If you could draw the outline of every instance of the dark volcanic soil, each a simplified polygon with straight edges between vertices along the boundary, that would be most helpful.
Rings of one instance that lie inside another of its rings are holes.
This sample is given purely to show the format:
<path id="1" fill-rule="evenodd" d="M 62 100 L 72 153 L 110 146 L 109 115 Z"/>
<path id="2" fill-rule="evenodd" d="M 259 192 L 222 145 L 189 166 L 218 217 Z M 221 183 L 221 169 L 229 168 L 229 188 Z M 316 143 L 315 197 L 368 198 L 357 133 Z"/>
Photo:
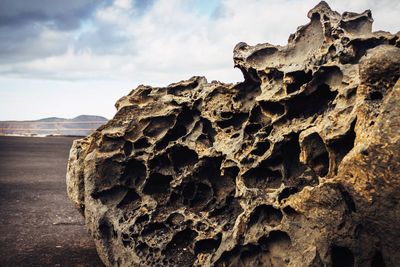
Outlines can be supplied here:
<path id="1" fill-rule="evenodd" d="M 86 230 L 84 224 L 84 220 L 76 210 L 71 205 L 66 194 L 65 174 L 68 155 L 73 138 L 63 137 L 31 138 L 25 137 L 0 137 L 0 266 L 103 266 L 97 255 L 93 242 Z"/>

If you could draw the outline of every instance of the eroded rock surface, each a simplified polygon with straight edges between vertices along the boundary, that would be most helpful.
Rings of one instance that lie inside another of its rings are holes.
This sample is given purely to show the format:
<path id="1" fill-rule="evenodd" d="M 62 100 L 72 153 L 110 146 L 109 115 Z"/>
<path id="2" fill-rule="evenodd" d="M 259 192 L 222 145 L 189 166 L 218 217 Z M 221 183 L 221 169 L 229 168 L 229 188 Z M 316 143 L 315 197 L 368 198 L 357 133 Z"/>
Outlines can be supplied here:
<path id="1" fill-rule="evenodd" d="M 117 113 L 113 119 L 86 138 L 75 142 L 71 151 L 67 177 L 68 193 L 74 204 L 85 215 L 87 225 L 96 243 L 99 254 L 106 266 L 396 266 L 400 261 L 400 155 L 400 80 L 400 36 L 384 32 L 371 32 L 372 19 L 371 12 L 338 14 L 322 2 L 309 12 L 310 23 L 299 28 L 284 47 L 267 44 L 252 46 L 240 42 L 234 49 L 234 63 L 244 73 L 245 81 L 238 84 L 209 83 L 204 77 L 197 77 L 161 88 L 140 86 L 117 102 Z"/>

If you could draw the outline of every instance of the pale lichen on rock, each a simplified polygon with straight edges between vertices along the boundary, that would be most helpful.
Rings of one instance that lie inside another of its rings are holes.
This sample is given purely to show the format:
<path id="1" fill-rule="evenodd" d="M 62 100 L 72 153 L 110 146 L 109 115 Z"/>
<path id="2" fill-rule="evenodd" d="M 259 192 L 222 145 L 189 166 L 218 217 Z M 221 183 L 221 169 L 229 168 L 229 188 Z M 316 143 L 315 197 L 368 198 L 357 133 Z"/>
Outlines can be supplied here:
<path id="1" fill-rule="evenodd" d="M 210 83 L 203 77 L 195 77 L 163 88 L 140 86 L 118 101 L 115 117 L 91 135 L 75 142 L 71 151 L 67 174 L 68 194 L 75 205 L 85 216 L 87 226 L 95 241 L 100 257 L 107 266 L 394 266 L 400 262 L 400 115 L 400 36 L 384 32 L 372 32 L 372 12 L 340 14 L 331 10 L 324 1 L 309 12 L 310 23 L 301 27 L 290 36 L 287 46 L 260 44 L 253 46 L 241 42 L 234 48 L 234 63 L 243 73 L 245 81 L 237 84 Z"/>

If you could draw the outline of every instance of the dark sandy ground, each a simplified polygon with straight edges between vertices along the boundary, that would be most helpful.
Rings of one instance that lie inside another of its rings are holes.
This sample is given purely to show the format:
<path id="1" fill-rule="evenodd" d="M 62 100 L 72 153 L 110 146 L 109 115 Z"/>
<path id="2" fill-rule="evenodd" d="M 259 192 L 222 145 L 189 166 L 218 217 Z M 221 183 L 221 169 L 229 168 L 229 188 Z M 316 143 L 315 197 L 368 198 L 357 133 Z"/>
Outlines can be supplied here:
<path id="1" fill-rule="evenodd" d="M 62 137 L 31 138 L 27 137 L 0 137 L 0 266 L 103 266 L 97 255 L 93 242 L 85 228 L 83 218 L 71 205 L 66 194 L 65 174 L 69 151 L 73 138 Z"/>

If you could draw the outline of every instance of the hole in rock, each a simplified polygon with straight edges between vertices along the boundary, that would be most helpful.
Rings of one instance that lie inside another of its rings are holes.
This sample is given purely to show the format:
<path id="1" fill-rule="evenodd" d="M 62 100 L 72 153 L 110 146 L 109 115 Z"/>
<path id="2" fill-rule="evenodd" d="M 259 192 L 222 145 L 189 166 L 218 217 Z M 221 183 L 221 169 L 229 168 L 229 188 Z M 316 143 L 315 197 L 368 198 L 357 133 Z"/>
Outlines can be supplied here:
<path id="1" fill-rule="evenodd" d="M 346 247 L 336 246 L 334 244 L 331 248 L 331 255 L 332 267 L 353 267 L 354 265 L 354 256 L 350 249 Z"/>
<path id="2" fill-rule="evenodd" d="M 315 81 L 326 84 L 327 85 L 335 88 L 341 85 L 342 83 L 343 78 L 343 74 L 339 67 L 335 66 L 321 66 L 315 75 Z"/>
<path id="3" fill-rule="evenodd" d="M 252 123 L 245 125 L 244 131 L 246 134 L 251 136 L 252 135 L 258 132 L 262 127 L 260 124 Z"/>
<path id="4" fill-rule="evenodd" d="M 297 71 L 289 73 L 288 73 L 284 76 L 288 78 L 292 81 L 292 82 L 286 85 L 286 90 L 287 94 L 290 94 L 297 91 L 301 88 L 301 86 L 311 81 L 313 77 L 311 71 L 306 72 L 302 71 Z"/>
<path id="5" fill-rule="evenodd" d="M 102 238 L 106 240 L 109 240 L 111 238 L 113 230 L 112 225 L 107 221 L 108 220 L 104 218 L 100 220 L 99 224 L 99 228 L 98 228 Z"/>
<path id="6" fill-rule="evenodd" d="M 297 215 L 298 213 L 295 209 L 290 206 L 287 206 L 283 208 L 283 211 L 286 215 L 291 216 Z"/>
<path id="7" fill-rule="evenodd" d="M 137 91 L 141 97 L 146 98 L 144 97 L 149 97 L 150 93 L 151 95 L 152 89 L 150 88 L 143 88 L 143 90 L 139 91 Z"/>
<path id="8" fill-rule="evenodd" d="M 272 126 L 264 126 L 259 133 L 259 137 L 262 138 L 267 138 L 270 134 L 273 128 Z"/>
<path id="9" fill-rule="evenodd" d="M 254 257 L 255 258 L 258 258 L 257 256 L 262 253 L 260 247 L 256 245 L 250 244 L 245 246 L 241 249 L 240 256 L 240 260 L 243 264 L 243 265 L 247 266 L 253 262 L 254 262 Z M 258 259 L 257 259 L 255 260 L 257 263 Z M 260 258 L 261 259 L 262 259 L 262 255 Z"/>
<path id="10" fill-rule="evenodd" d="M 174 191 L 173 190 L 169 197 L 168 204 L 169 205 L 172 207 L 176 207 L 176 208 L 181 206 L 182 202 L 182 196 L 180 192 L 179 193 Z M 187 205 L 188 201 L 184 199 L 183 200 L 183 204 L 186 205 Z"/>
<path id="11" fill-rule="evenodd" d="M 212 145 L 214 141 L 215 135 L 216 137 L 216 132 L 214 128 L 212 126 L 211 122 L 209 120 L 202 118 L 201 119 L 202 127 L 202 131 L 203 135 L 205 135 Z"/>
<path id="12" fill-rule="evenodd" d="M 149 165 L 149 169 L 155 172 L 159 172 L 165 174 L 172 174 L 173 172 L 172 168 L 172 164 L 170 160 L 167 155 L 166 153 L 155 156 L 153 159 L 150 160 Z"/>
<path id="13" fill-rule="evenodd" d="M 276 231 L 272 231 L 266 236 L 261 237 L 258 241 L 262 249 L 268 255 L 268 261 L 272 264 L 269 266 L 287 266 L 289 260 L 287 251 L 290 251 L 291 244 L 291 240 L 288 234 L 284 232 L 278 230 Z"/>
<path id="14" fill-rule="evenodd" d="M 207 231 L 207 230 L 212 228 L 213 227 L 209 228 L 208 225 L 200 221 L 200 222 L 197 223 L 196 228 L 197 230 L 202 232 Z"/>
<path id="15" fill-rule="evenodd" d="M 240 170 L 239 167 L 235 166 L 230 166 L 232 167 L 227 167 L 223 169 L 224 171 L 224 177 L 229 177 L 232 182 L 235 183 L 235 179 L 238 174 Z"/>
<path id="16" fill-rule="evenodd" d="M 214 139 L 209 137 L 209 136 L 205 134 L 202 134 L 198 137 L 197 142 L 201 143 L 207 147 L 212 147 L 212 145 L 214 141 Z"/>
<path id="17" fill-rule="evenodd" d="M 352 87 L 354 88 L 350 88 L 346 91 L 348 92 L 345 92 L 345 96 L 347 99 L 351 99 L 355 97 L 357 94 L 357 89 L 359 88 L 355 87 Z"/>
<path id="18" fill-rule="evenodd" d="M 293 133 L 288 135 L 283 142 L 276 146 L 282 160 L 285 172 L 284 178 L 287 179 L 296 178 L 303 172 L 304 168 L 303 164 L 300 163 L 300 151 L 299 136 L 297 133 Z M 272 163 L 274 161 L 271 161 L 271 165 Z"/>
<path id="19" fill-rule="evenodd" d="M 278 197 L 278 201 L 281 202 L 285 199 L 294 194 L 298 192 L 298 189 L 295 187 L 288 187 L 284 188 L 279 194 Z"/>
<path id="20" fill-rule="evenodd" d="M 138 244 L 135 248 L 136 251 L 138 255 L 139 256 L 143 257 L 148 251 L 149 249 L 148 245 L 146 243 L 142 243 L 142 242 Z"/>
<path id="21" fill-rule="evenodd" d="M 169 149 L 169 157 L 174 167 L 175 171 L 178 171 L 182 169 L 187 166 L 191 166 L 192 167 L 198 160 L 198 156 L 196 152 L 186 147 L 182 146 L 175 146 Z"/>
<path id="22" fill-rule="evenodd" d="M 170 143 L 168 142 L 172 142 L 184 136 L 187 132 L 185 127 L 181 125 L 178 125 L 168 131 L 164 138 L 158 142 L 157 141 L 156 148 L 157 150 L 161 150 L 165 148 Z"/>
<path id="23" fill-rule="evenodd" d="M 336 54 L 336 49 L 335 45 L 332 44 L 329 48 L 328 52 L 330 52 L 328 53 L 332 55 L 332 56 Z"/>
<path id="24" fill-rule="evenodd" d="M 226 230 L 232 229 L 236 220 L 236 219 L 243 211 L 243 210 L 238 200 L 232 195 L 231 195 L 226 198 L 226 199 L 225 203 L 217 208 L 215 208 L 210 212 L 209 213 L 209 217 L 214 219 L 219 225 L 225 225 L 222 227 Z"/>
<path id="25" fill-rule="evenodd" d="M 142 215 L 136 219 L 135 224 L 138 225 L 142 223 L 148 222 L 149 220 L 149 215 L 145 214 L 146 215 Z"/>
<path id="26" fill-rule="evenodd" d="M 178 95 L 182 94 L 183 92 L 192 90 L 199 86 L 199 84 L 197 80 L 194 81 L 187 85 L 177 85 L 172 87 L 168 87 L 167 89 L 167 93 L 169 94 Z"/>
<path id="27" fill-rule="evenodd" d="M 199 209 L 200 207 L 200 209 L 204 207 L 212 199 L 213 195 L 212 189 L 207 185 L 203 183 L 198 183 L 196 186 L 196 193 L 192 201 L 191 202 L 191 207 Z"/>
<path id="28" fill-rule="evenodd" d="M 355 51 L 356 56 L 351 56 L 345 59 L 344 61 L 341 59 L 342 62 L 346 64 L 347 63 L 354 63 L 358 62 L 361 58 L 363 56 L 366 54 L 366 51 L 381 44 L 385 42 L 384 39 L 359 39 L 357 38 L 350 41 L 350 45 Z"/>
<path id="29" fill-rule="evenodd" d="M 183 223 L 185 218 L 182 214 L 176 212 L 169 215 L 169 216 L 166 222 L 167 222 L 168 225 L 173 226 L 178 226 Z"/>
<path id="30" fill-rule="evenodd" d="M 117 204 L 124 196 L 128 190 L 128 189 L 122 186 L 117 185 L 109 189 L 93 193 L 92 194 L 91 196 L 95 199 L 100 199 L 101 203 L 105 205 L 113 204 Z"/>
<path id="31" fill-rule="evenodd" d="M 185 199 L 187 200 L 191 200 L 193 199 L 196 192 L 196 186 L 194 182 L 192 181 L 191 181 L 187 183 L 183 188 L 182 194 Z"/>
<path id="32" fill-rule="evenodd" d="M 250 153 L 254 155 L 260 156 L 264 155 L 268 150 L 270 147 L 270 143 L 267 141 L 261 141 L 256 144 L 255 149 Z"/>
<path id="33" fill-rule="evenodd" d="M 305 154 L 307 163 L 314 172 L 321 177 L 327 176 L 329 169 L 329 155 L 326 148 L 325 144 L 323 140 L 318 133 L 312 133 L 304 138 L 302 145 L 303 147 L 303 151 Z"/>
<path id="34" fill-rule="evenodd" d="M 249 113 L 232 113 L 231 117 L 228 119 L 223 120 L 221 121 L 217 121 L 217 125 L 221 128 L 223 129 L 233 126 L 234 129 L 238 129 L 241 128 L 242 124 L 246 121 L 249 115 L 247 114 Z"/>
<path id="35" fill-rule="evenodd" d="M 284 106 L 281 104 L 277 102 L 265 101 L 260 101 L 259 104 L 263 112 L 269 115 L 275 116 L 279 116 L 284 114 L 285 110 Z"/>
<path id="36" fill-rule="evenodd" d="M 334 152 L 336 164 L 339 165 L 343 158 L 353 149 L 355 140 L 356 138 L 356 134 L 354 130 L 356 122 L 356 118 L 351 124 L 349 131 L 344 134 L 344 135 L 339 137 L 334 140 L 331 140 L 328 145 Z"/>
<path id="37" fill-rule="evenodd" d="M 221 112 L 220 115 L 221 118 L 225 119 L 229 119 L 233 117 L 233 113 L 231 112 Z"/>
<path id="38" fill-rule="evenodd" d="M 261 108 L 259 105 L 255 105 L 251 111 L 249 119 L 250 124 L 251 123 L 259 123 L 263 125 L 268 124 L 271 122 L 271 117 L 263 113 Z"/>
<path id="39" fill-rule="evenodd" d="M 236 133 L 232 135 L 231 138 L 234 139 L 239 137 L 241 135 L 238 133 Z"/>
<path id="40" fill-rule="evenodd" d="M 376 252 L 373 258 L 372 257 L 371 267 L 386 267 L 386 263 L 385 263 L 382 255 L 380 251 L 376 251 Z"/>
<path id="41" fill-rule="evenodd" d="M 206 239 L 200 240 L 195 243 L 195 247 L 194 250 L 196 255 L 200 253 L 212 253 L 216 251 L 220 245 L 222 237 L 222 235 L 220 232 L 217 236 L 212 239 Z"/>
<path id="42" fill-rule="evenodd" d="M 141 183 L 145 178 L 147 174 L 147 170 L 145 165 L 140 161 L 135 159 L 130 159 L 126 162 L 125 166 L 124 171 L 121 177 L 121 180 L 125 182 L 128 186 L 133 185 L 137 185 Z"/>
<path id="43" fill-rule="evenodd" d="M 123 149 L 125 156 L 130 156 L 130 155 L 132 152 L 133 146 L 131 142 L 127 141 L 127 143 L 126 141 L 123 147 Z"/>
<path id="44" fill-rule="evenodd" d="M 94 181 L 95 188 L 94 192 L 98 191 L 107 190 L 113 185 L 120 183 L 121 175 L 123 172 L 123 166 L 119 160 L 113 158 L 115 157 L 113 156 L 106 158 L 100 158 L 96 159 L 96 166 L 95 168 L 97 173 L 97 177 Z"/>
<path id="45" fill-rule="evenodd" d="M 273 151 L 277 153 L 272 153 L 273 156 L 269 158 L 265 161 L 262 163 L 267 166 L 278 166 L 283 164 L 283 159 L 281 155 L 280 154 L 282 154 L 281 151 L 282 151 L 281 148 L 282 143 L 281 142 L 278 146 L 276 143 L 275 148 L 278 148 Z M 279 154 L 278 153 L 279 151 Z"/>
<path id="46" fill-rule="evenodd" d="M 270 80 L 282 80 L 284 75 L 284 73 L 275 68 L 270 68 L 272 69 L 268 69 L 267 78 Z"/>
<path id="47" fill-rule="evenodd" d="M 166 256 L 172 260 L 175 266 L 192 266 L 196 258 L 190 247 L 197 235 L 197 232 L 189 229 L 186 229 L 182 231 L 175 234 L 171 241 L 167 245 L 164 252 Z"/>
<path id="48" fill-rule="evenodd" d="M 250 157 L 245 157 L 239 162 L 243 165 L 250 164 L 254 162 L 255 160 L 254 158 Z M 243 143 L 242 148 L 242 149 L 246 148 L 246 147 Z"/>
<path id="49" fill-rule="evenodd" d="M 249 244 L 244 246 L 238 245 L 231 250 L 223 252 L 221 256 L 217 261 L 215 266 L 258 266 L 263 264 L 261 263 L 269 262 L 269 259 L 264 257 L 263 253 L 264 254 L 259 245 Z"/>
<path id="50" fill-rule="evenodd" d="M 139 139 L 134 143 L 134 149 L 137 150 L 146 148 L 150 146 L 150 144 L 147 139 L 146 137 L 143 137 Z"/>
<path id="51" fill-rule="evenodd" d="M 270 226 L 273 227 L 280 224 L 281 221 L 283 216 L 281 210 L 277 209 L 270 205 L 266 205 L 264 204 L 255 208 L 250 216 L 249 223 L 250 227 L 256 224 L 259 224 L 263 225 L 265 224 Z"/>
<path id="52" fill-rule="evenodd" d="M 256 167 L 247 171 L 243 176 L 243 181 L 247 188 L 278 188 L 280 185 L 282 181 L 282 175 L 281 171 L 277 170 L 271 170 L 267 165 L 263 163 L 258 167 Z"/>
<path id="53" fill-rule="evenodd" d="M 258 240 L 258 242 L 262 247 L 263 249 L 271 252 L 271 254 L 275 254 L 286 253 L 286 251 L 290 248 L 291 244 L 291 240 L 288 234 L 285 232 L 278 230 L 274 230 L 276 231 L 271 231 L 269 234 L 262 237 Z"/>
<path id="54" fill-rule="evenodd" d="M 308 117 L 322 112 L 327 109 L 329 103 L 330 103 L 336 98 L 337 92 L 330 91 L 330 87 L 326 84 L 320 84 L 314 92 L 308 95 L 302 94 L 296 96 L 288 100 L 287 105 L 287 110 L 288 108 L 287 115 L 288 119 L 296 118 L 301 117 Z"/>
<path id="55" fill-rule="evenodd" d="M 132 241 L 129 235 L 128 235 L 124 233 L 121 236 L 121 240 L 124 247 L 129 247 L 131 245 Z"/>
<path id="56" fill-rule="evenodd" d="M 341 20 L 339 26 L 351 34 L 367 33 L 371 31 L 371 22 L 367 16 L 363 16 L 347 21 Z"/>
<path id="57" fill-rule="evenodd" d="M 377 91 L 372 91 L 374 92 L 371 92 L 369 97 L 371 101 L 382 100 L 383 98 L 383 96 L 381 92 Z"/>
<path id="58" fill-rule="evenodd" d="M 166 226 L 162 223 L 158 223 L 158 222 L 156 223 L 151 223 L 145 226 L 141 233 L 141 235 L 146 236 L 156 234 L 156 232 L 162 231 L 166 229 Z"/>
<path id="59" fill-rule="evenodd" d="M 162 134 L 167 131 L 167 129 L 171 127 L 174 124 L 175 120 L 175 116 L 172 115 L 168 116 L 154 117 L 150 119 L 150 123 L 147 126 L 143 131 L 143 135 L 150 137 L 156 137 Z"/>
<path id="60" fill-rule="evenodd" d="M 125 208 L 129 207 L 131 210 L 138 207 L 138 201 L 140 200 L 140 196 L 132 189 L 130 189 L 126 194 L 125 196 L 117 206 L 119 208 Z"/>
<path id="61" fill-rule="evenodd" d="M 278 52 L 278 49 L 275 47 L 266 47 L 261 49 L 260 49 L 252 53 L 247 59 L 248 62 L 251 62 L 252 66 L 254 64 L 258 64 L 261 62 L 272 60 L 269 58 L 273 57 L 274 54 Z"/>
<path id="62" fill-rule="evenodd" d="M 223 168 L 223 176 L 220 172 L 222 158 L 217 158 L 208 158 L 206 163 L 202 169 L 201 176 L 208 180 L 210 182 L 212 189 L 212 196 L 216 201 L 215 205 L 218 206 L 225 201 L 228 196 L 234 194 L 235 188 L 236 177 L 239 171 L 239 168 L 235 166 Z M 210 208 L 212 206 L 207 206 Z"/>
<path id="63" fill-rule="evenodd" d="M 119 137 L 111 137 L 107 135 L 104 135 L 101 139 L 101 141 L 99 149 L 102 152 L 107 152 L 114 151 L 119 149 L 123 146 L 125 142 L 123 138 Z"/>
<path id="64" fill-rule="evenodd" d="M 154 173 L 150 175 L 150 176 L 147 180 L 145 185 L 143 189 L 143 192 L 149 195 L 154 195 L 168 193 L 170 189 L 170 183 L 172 180 L 172 176 L 168 176 L 157 173 Z"/>
<path id="65" fill-rule="evenodd" d="M 164 148 L 171 142 L 175 141 L 184 136 L 187 134 L 187 129 L 194 121 L 194 117 L 198 116 L 199 114 L 200 113 L 196 110 L 192 110 L 184 109 L 177 116 L 175 125 L 170 129 L 169 129 L 167 133 L 162 139 L 162 140 L 157 143 L 156 147 L 159 151 L 160 150 Z"/>

